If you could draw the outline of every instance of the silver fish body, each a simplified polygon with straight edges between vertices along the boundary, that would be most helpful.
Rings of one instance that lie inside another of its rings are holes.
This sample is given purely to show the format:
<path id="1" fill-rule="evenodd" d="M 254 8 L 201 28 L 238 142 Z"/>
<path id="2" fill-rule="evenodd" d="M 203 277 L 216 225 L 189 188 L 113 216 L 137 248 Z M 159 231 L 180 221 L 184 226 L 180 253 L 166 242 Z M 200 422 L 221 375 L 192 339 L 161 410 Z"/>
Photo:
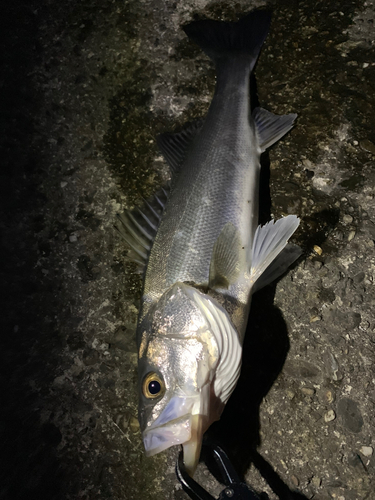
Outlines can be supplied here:
<path id="1" fill-rule="evenodd" d="M 269 27 L 269 14 L 257 10 L 236 23 L 222 23 L 208 20 L 192 23 L 184 28 L 189 37 L 196 41 L 215 62 L 217 73 L 216 91 L 204 122 L 180 134 L 160 136 L 159 144 L 172 170 L 171 188 L 148 259 L 137 333 L 139 353 L 139 417 L 146 451 L 150 456 L 176 444 L 183 444 L 185 465 L 193 473 L 198 460 L 203 433 L 213 421 L 218 419 L 235 386 L 240 372 L 243 337 L 246 327 L 252 294 L 259 278 L 263 273 L 263 285 L 281 274 L 300 255 L 298 250 L 285 248 L 288 240 L 300 223 L 296 216 L 290 216 L 258 229 L 258 199 L 261 152 L 291 129 L 296 114 L 278 117 L 260 108 L 251 113 L 249 94 L 249 77 Z M 124 221 L 121 231 L 127 241 L 133 241 L 132 248 L 137 250 L 134 238 L 129 235 L 129 222 Z"/>
<path id="2" fill-rule="evenodd" d="M 241 236 L 242 252 L 245 256 L 251 244 L 258 222 L 258 195 L 260 167 L 259 163 L 260 149 L 253 124 L 250 119 L 249 86 L 250 67 L 233 60 L 218 76 L 217 88 L 206 119 L 199 133 L 192 142 L 188 155 L 173 183 L 169 199 L 150 255 L 145 279 L 144 294 L 145 303 L 143 313 L 147 311 L 147 303 L 156 301 L 172 285 L 177 282 L 191 282 L 197 285 L 208 285 L 211 260 L 214 245 L 226 223 L 233 223 Z M 246 302 L 249 294 L 250 282 L 246 281 L 243 286 L 230 289 L 231 295 L 240 300 Z M 241 333 L 248 318 L 243 317 L 241 327 Z"/>

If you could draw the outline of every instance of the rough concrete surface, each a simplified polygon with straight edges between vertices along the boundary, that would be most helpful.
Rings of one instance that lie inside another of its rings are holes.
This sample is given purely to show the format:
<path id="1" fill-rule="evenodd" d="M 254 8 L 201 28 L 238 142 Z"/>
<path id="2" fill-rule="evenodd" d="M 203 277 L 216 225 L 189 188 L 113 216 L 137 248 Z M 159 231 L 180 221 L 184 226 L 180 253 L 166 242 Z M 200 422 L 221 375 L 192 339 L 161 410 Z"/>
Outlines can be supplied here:
<path id="1" fill-rule="evenodd" d="M 29 499 L 187 499 L 174 477 L 177 448 L 150 459 L 144 456 L 137 420 L 135 325 L 142 283 L 133 266 L 125 262 L 126 249 L 113 228 L 116 213 L 154 193 L 170 176 L 155 143 L 155 136 L 205 114 L 214 88 L 214 69 L 202 52 L 187 40 L 179 26 L 197 16 L 231 20 L 264 3 L 243 1 L 71 0 L 16 1 L 1 8 L 1 203 L 2 319 L 0 432 L 1 436 L 0 499 Z M 304 248 L 304 255 L 282 280 L 255 295 L 244 350 L 243 374 L 221 420 L 209 433 L 225 446 L 239 472 L 264 498 L 338 500 L 375 499 L 374 465 L 375 389 L 374 359 L 375 329 L 374 187 L 375 123 L 374 2 L 361 0 L 287 1 L 269 2 L 274 17 L 251 84 L 262 106 L 276 113 L 298 112 L 298 123 L 291 133 L 265 155 L 262 188 L 262 221 L 293 212 L 303 220 L 294 240 Z M 201 463 L 196 478 L 216 496 L 221 489 Z"/>

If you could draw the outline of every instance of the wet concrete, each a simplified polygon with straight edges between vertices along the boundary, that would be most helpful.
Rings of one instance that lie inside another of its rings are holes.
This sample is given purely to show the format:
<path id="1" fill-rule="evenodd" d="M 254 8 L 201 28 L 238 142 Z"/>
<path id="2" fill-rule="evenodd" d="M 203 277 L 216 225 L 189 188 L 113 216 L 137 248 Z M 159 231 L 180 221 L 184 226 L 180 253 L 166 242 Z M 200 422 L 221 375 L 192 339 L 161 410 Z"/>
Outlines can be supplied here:
<path id="1" fill-rule="evenodd" d="M 174 467 L 177 449 L 149 459 L 144 456 L 137 420 L 135 326 L 142 281 L 132 265 L 124 263 L 125 248 L 113 228 L 116 213 L 155 192 L 170 176 L 154 142 L 157 134 L 205 114 L 214 88 L 214 70 L 205 56 L 187 40 L 179 26 L 197 16 L 234 19 L 263 2 L 127 2 L 72 2 L 16 2 L 3 9 L 0 33 L 2 39 L 1 104 L 2 306 L 1 390 L 0 422 L 2 462 L 0 496 L 5 499 L 127 499 L 186 498 L 175 480 Z M 239 471 L 257 491 L 266 491 L 269 498 L 372 499 L 374 476 L 374 272 L 374 157 L 375 153 L 374 84 L 374 5 L 372 1 L 302 2 L 284 0 L 269 4 L 274 14 L 271 30 L 255 70 L 259 104 L 276 113 L 298 112 L 297 127 L 264 157 L 262 219 L 296 213 L 303 219 L 295 240 L 305 250 L 302 258 L 282 280 L 255 295 L 244 351 L 243 375 L 221 421 L 209 433 L 225 445 Z M 196 477 L 216 495 L 221 490 L 202 463 Z"/>

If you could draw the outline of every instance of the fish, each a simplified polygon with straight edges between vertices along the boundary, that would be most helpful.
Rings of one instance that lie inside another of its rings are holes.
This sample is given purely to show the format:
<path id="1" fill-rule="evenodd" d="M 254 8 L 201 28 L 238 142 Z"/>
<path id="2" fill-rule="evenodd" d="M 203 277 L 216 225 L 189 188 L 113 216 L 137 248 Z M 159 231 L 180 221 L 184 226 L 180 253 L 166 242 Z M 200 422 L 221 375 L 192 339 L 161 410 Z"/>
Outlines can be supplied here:
<path id="1" fill-rule="evenodd" d="M 139 419 L 146 455 L 151 456 L 175 445 L 182 445 L 185 467 L 192 476 L 198 463 L 204 433 L 214 421 L 219 419 L 240 375 L 243 343 L 253 293 L 283 274 L 301 254 L 300 248 L 287 242 L 300 224 L 297 215 L 289 215 L 276 221 L 272 220 L 263 226 L 258 225 L 260 154 L 290 131 L 296 119 L 296 114 L 277 116 L 262 108 L 251 109 L 249 79 L 270 26 L 270 12 L 256 9 L 235 22 L 225 22 L 208 19 L 191 22 L 183 27 L 185 34 L 207 54 L 215 64 L 217 77 L 215 91 L 206 117 L 193 122 L 178 133 L 163 133 L 156 140 L 171 171 L 171 184 L 135 210 L 126 210 L 118 218 L 117 229 L 130 248 L 129 258 L 145 271 L 143 292 L 137 327 L 139 404 Z"/>

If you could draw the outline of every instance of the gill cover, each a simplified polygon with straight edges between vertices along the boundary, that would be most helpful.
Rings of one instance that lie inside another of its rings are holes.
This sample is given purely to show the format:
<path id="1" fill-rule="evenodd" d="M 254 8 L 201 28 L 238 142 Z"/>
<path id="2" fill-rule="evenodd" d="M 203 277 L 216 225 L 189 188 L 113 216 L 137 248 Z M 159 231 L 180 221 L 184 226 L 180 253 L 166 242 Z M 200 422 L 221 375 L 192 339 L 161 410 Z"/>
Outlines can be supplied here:
<path id="1" fill-rule="evenodd" d="M 139 416 L 145 449 L 148 455 L 155 454 L 177 444 L 184 445 L 184 459 L 187 469 L 193 472 L 198 462 L 203 434 L 212 422 L 218 419 L 237 382 L 240 371 L 242 349 L 237 333 L 232 324 L 227 313 L 215 300 L 192 287 L 183 283 L 176 283 L 165 292 L 158 302 L 151 307 L 139 326 L 140 343 L 139 348 L 139 383 L 140 391 Z"/>

